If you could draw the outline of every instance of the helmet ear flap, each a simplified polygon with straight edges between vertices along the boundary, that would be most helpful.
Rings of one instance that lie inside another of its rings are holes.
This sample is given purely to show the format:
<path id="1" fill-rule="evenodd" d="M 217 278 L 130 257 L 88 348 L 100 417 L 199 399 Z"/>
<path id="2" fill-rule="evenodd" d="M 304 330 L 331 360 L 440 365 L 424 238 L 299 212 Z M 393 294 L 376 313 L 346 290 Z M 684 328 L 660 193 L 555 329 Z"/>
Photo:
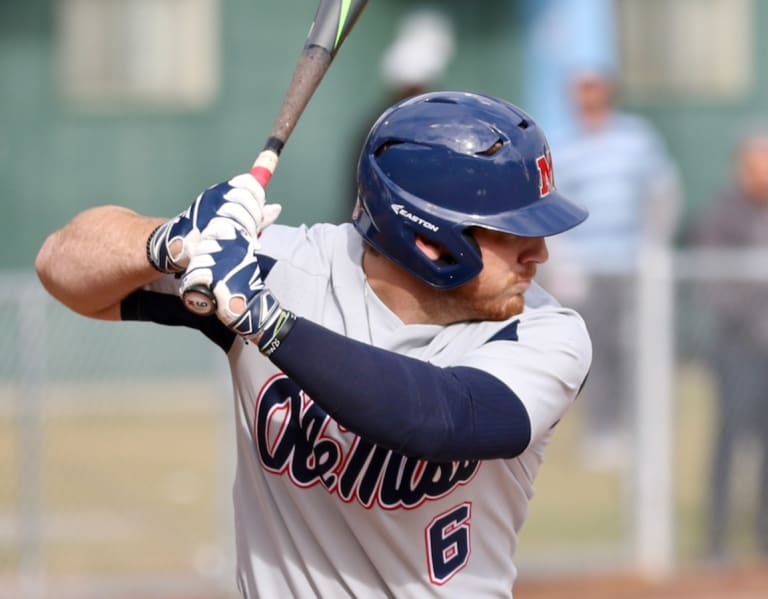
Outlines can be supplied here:
<path id="1" fill-rule="evenodd" d="M 482 254 L 481 250 L 471 229 L 472 228 L 466 228 L 461 234 L 466 241 L 474 250 L 481 259 L 482 261 Z"/>

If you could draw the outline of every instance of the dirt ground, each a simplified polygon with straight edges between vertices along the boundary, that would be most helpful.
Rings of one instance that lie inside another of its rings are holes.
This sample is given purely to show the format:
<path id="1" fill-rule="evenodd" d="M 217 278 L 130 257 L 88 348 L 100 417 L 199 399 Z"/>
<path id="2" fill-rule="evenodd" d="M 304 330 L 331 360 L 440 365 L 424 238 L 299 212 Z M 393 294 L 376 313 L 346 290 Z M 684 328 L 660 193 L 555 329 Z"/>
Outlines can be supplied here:
<path id="1" fill-rule="evenodd" d="M 732 568 L 713 568 L 687 571 L 676 575 L 674 579 L 662 582 L 654 582 L 631 575 L 617 575 L 525 580 L 520 580 L 515 586 L 515 599 L 768 599 L 768 564 L 755 566 Z M 178 597 L 178 599 L 201 599 L 197 595 L 193 597 Z M 133 596 L 124 599 L 139 599 Z"/>
<path id="2" fill-rule="evenodd" d="M 669 581 L 653 582 L 629 575 L 601 576 L 551 580 L 519 581 L 515 587 L 515 599 L 724 599 L 768 599 L 768 564 L 737 568 L 714 568 L 684 572 Z"/>

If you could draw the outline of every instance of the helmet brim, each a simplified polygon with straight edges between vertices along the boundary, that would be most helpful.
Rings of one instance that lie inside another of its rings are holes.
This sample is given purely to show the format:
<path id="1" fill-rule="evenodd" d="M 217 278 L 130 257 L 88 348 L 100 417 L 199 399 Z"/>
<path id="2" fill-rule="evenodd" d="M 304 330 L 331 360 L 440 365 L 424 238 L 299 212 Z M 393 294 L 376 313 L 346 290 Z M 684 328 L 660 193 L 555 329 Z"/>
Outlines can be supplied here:
<path id="1" fill-rule="evenodd" d="M 568 200 L 557 191 L 552 191 L 542 199 L 528 206 L 506 213 L 491 215 L 476 215 L 470 220 L 462 224 L 469 226 L 475 226 L 503 232 L 523 237 L 546 237 L 562 233 L 582 223 L 590 215 L 586 209 Z"/>

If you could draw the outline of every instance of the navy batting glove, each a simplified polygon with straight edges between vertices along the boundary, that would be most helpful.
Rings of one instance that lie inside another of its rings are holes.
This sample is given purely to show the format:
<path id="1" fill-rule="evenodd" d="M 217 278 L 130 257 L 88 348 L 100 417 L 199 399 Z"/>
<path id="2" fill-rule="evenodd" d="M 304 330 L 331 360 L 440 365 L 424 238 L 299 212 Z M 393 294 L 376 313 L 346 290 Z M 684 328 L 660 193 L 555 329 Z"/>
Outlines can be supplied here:
<path id="1" fill-rule="evenodd" d="M 277 204 L 266 204 L 264 191 L 260 184 L 248 173 L 235 177 L 227 182 L 214 185 L 198 196 L 193 204 L 185 211 L 156 228 L 147 240 L 147 259 L 156 270 L 165 273 L 180 273 L 186 270 L 192 256 L 197 252 L 196 247 L 203 237 L 202 233 L 214 220 L 225 218 L 235 224 L 245 235 L 256 239 L 261 231 L 276 220 L 281 210 L 281 206 Z"/>
<path id="2" fill-rule="evenodd" d="M 263 282 L 257 256 L 258 242 L 243 234 L 236 224 L 227 219 L 218 219 L 206 228 L 197 247 L 198 252 L 192 257 L 182 280 L 181 293 L 192 287 L 203 286 L 212 290 L 216 300 L 216 314 L 221 321 L 237 334 L 254 341 L 262 352 L 269 356 L 277 347 L 295 322 L 295 315 L 281 308 L 278 301 Z"/>

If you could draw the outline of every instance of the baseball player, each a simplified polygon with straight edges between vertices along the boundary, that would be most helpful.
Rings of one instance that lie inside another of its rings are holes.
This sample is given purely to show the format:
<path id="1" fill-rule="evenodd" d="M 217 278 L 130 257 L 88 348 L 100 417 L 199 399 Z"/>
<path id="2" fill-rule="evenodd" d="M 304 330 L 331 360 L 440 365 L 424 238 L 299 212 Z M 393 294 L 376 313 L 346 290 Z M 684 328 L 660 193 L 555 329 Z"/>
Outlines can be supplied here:
<path id="1" fill-rule="evenodd" d="M 225 351 L 234 380 L 238 462 L 234 487 L 238 586 L 244 598 L 511 597 L 516 574 L 515 551 L 545 446 L 584 382 L 591 360 L 591 343 L 581 317 L 561 305 L 534 282 L 537 266 L 548 258 L 545 237 L 578 225 L 587 213 L 556 192 L 547 141 L 537 124 L 517 107 L 497 98 L 462 92 L 434 92 L 393 105 L 375 122 L 361 152 L 358 173 L 358 203 L 350 224 L 290 227 L 273 224 L 281 208 L 265 202 L 264 191 L 248 173 L 208 189 L 184 212 L 172 220 L 148 218 L 117 206 L 89 209 L 46 239 L 35 264 L 43 284 L 55 297 L 79 313 L 102 319 L 142 320 L 197 328 Z M 203 317 L 186 308 L 179 294 L 202 284 L 214 292 L 217 314 Z"/>

